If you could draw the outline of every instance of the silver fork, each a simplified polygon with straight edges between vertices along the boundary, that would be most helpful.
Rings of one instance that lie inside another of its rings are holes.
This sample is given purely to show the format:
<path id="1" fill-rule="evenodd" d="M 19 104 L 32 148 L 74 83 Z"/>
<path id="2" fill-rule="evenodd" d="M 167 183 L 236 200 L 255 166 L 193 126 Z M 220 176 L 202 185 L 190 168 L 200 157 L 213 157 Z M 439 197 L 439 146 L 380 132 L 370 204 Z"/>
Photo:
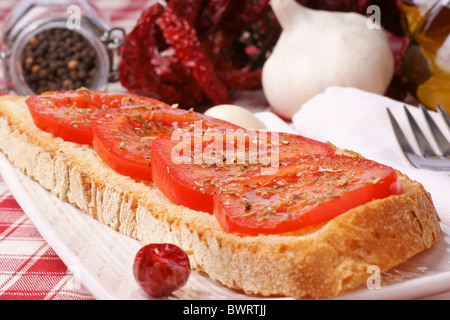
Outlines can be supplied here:
<path id="1" fill-rule="evenodd" d="M 417 154 L 409 142 L 389 108 L 387 109 L 390 120 L 397 139 L 402 150 L 406 157 L 413 166 L 417 168 L 438 171 L 450 171 L 450 144 L 432 118 L 424 105 L 420 104 L 420 108 L 425 118 L 433 138 L 440 151 L 439 153 L 435 151 L 412 115 L 405 105 L 404 108 L 405 111 L 413 132 L 419 149 L 421 154 Z M 450 116 L 440 105 L 436 105 L 439 112 L 450 131 Z"/>

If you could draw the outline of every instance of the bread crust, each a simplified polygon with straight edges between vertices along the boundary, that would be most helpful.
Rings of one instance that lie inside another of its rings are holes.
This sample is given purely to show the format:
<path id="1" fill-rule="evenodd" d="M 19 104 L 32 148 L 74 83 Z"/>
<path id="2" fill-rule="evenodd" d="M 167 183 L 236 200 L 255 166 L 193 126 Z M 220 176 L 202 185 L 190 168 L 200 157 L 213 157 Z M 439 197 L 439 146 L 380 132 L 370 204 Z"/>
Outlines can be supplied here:
<path id="1" fill-rule="evenodd" d="M 207 274 L 213 279 L 228 287 L 250 294 L 265 296 L 286 296 L 296 298 L 332 297 L 366 283 L 369 276 L 368 267 L 374 265 L 385 271 L 405 261 L 417 253 L 430 247 L 439 240 L 441 233 L 438 216 L 429 193 L 417 182 L 398 172 L 405 190 L 404 194 L 374 201 L 351 210 L 318 227 L 299 234 L 252 236 L 245 237 L 223 232 L 214 216 L 173 204 L 152 184 L 141 183 L 116 173 L 101 161 L 91 148 L 64 141 L 38 129 L 34 124 L 26 106 L 24 97 L 4 96 L 0 98 L 0 149 L 17 168 L 62 200 L 71 203 L 85 213 L 125 235 L 138 240 L 145 244 L 153 242 L 170 242 L 194 253 L 190 257 L 192 267 Z M 341 152 L 356 155 L 350 151 L 337 150 Z"/>

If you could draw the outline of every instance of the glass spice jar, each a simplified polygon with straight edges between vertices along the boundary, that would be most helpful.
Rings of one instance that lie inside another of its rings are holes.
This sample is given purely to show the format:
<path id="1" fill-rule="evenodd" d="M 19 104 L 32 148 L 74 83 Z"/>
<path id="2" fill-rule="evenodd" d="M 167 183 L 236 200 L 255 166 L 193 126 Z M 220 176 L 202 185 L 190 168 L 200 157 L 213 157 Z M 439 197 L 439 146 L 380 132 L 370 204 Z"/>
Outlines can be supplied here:
<path id="1" fill-rule="evenodd" d="M 403 55 L 402 70 L 403 76 L 409 87 L 410 92 L 422 103 L 430 109 L 435 110 L 437 104 L 441 105 L 444 109 L 450 112 L 450 0 L 440 0 L 434 2 L 418 22 L 409 38 L 409 43 L 405 50 Z"/>
<path id="2" fill-rule="evenodd" d="M 29 0 L 21 0 L 13 8 L 4 21 L 1 56 L 5 83 L 4 92 L 22 95 L 29 95 L 38 94 L 44 91 L 67 90 L 85 87 L 94 90 L 104 90 L 109 82 L 114 82 L 118 80 L 119 49 L 125 38 L 125 31 L 120 28 L 111 28 L 92 3 L 87 0 L 53 0 L 49 1 Z"/>

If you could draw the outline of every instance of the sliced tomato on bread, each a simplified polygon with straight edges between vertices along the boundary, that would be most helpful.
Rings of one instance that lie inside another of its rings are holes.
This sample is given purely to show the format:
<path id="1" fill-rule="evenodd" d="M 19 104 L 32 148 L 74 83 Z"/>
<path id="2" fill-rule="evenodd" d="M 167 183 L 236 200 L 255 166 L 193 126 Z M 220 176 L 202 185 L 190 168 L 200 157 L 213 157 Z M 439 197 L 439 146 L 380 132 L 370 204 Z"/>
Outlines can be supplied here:
<path id="1" fill-rule="evenodd" d="M 263 174 L 270 174 L 276 172 L 281 161 L 303 155 L 320 154 L 334 155 L 334 149 L 326 144 L 294 134 L 260 131 L 241 130 L 237 129 L 224 132 L 212 131 L 199 135 L 188 133 L 178 133 L 162 136 L 153 142 L 152 153 L 152 174 L 155 185 L 173 202 L 195 210 L 213 213 L 213 195 L 218 186 L 245 173 L 256 170 Z"/>
<path id="2" fill-rule="evenodd" d="M 393 195 L 401 194 L 404 190 L 394 169 L 367 159 L 350 157 L 343 155 L 323 156 L 318 155 L 298 158 L 282 163 L 276 175 L 261 175 L 256 171 L 233 180 L 220 186 L 214 198 L 214 214 L 225 231 L 245 235 L 274 234 L 293 232 L 309 226 L 325 222 L 351 209 L 376 199 L 380 199 Z"/>
<path id="3" fill-rule="evenodd" d="M 84 90 L 53 92 L 28 98 L 27 103 L 34 122 L 39 128 L 67 141 L 91 145 L 104 162 L 118 173 L 143 181 L 152 181 L 172 202 L 196 210 L 215 214 L 225 232 L 251 235 L 295 232 L 300 229 L 329 220 L 353 208 L 374 200 L 402 193 L 402 186 L 394 169 L 366 159 L 335 154 L 334 149 L 329 145 L 294 134 L 249 130 L 245 130 L 228 122 L 198 113 L 171 107 L 157 100 L 136 95 Z"/>
<path id="4" fill-rule="evenodd" d="M 108 165 L 117 172 L 137 180 L 152 181 L 152 172 L 151 168 L 152 148 L 153 141 L 161 135 L 169 134 L 179 130 L 183 132 L 193 132 L 197 130 L 201 132 L 212 128 L 225 130 L 227 128 L 239 128 L 231 123 L 187 110 L 172 108 L 149 109 L 145 107 L 123 107 L 125 108 L 112 109 L 98 113 L 91 118 L 91 124 L 93 132 L 93 148 L 104 161 Z"/>
<path id="5" fill-rule="evenodd" d="M 102 91 L 93 91 L 85 89 L 78 90 L 51 92 L 44 93 L 40 95 L 32 96 L 26 100 L 31 115 L 36 126 L 42 130 L 50 133 L 67 141 L 83 144 L 92 145 L 91 117 L 97 113 L 108 109 L 112 109 L 127 106 L 145 106 L 153 109 L 170 107 L 169 105 L 154 99 L 131 94 L 106 92 Z"/>

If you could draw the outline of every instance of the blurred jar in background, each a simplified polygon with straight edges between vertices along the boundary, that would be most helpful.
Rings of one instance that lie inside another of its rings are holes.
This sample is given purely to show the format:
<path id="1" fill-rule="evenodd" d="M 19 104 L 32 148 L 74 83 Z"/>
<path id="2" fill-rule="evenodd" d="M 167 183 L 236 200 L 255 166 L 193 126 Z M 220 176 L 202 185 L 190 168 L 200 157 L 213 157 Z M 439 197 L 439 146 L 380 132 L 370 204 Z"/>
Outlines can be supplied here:
<path id="1" fill-rule="evenodd" d="M 1 41 L 0 50 L 5 87 L 0 89 L 0 93 L 13 93 L 21 95 L 28 95 L 39 94 L 45 91 L 70 90 L 86 87 L 92 90 L 104 90 L 109 82 L 114 82 L 118 80 L 118 67 L 120 55 L 120 49 L 125 37 L 124 29 L 110 27 L 108 22 L 90 0 L 21 0 L 16 2 L 2 23 L 0 34 Z"/>
<path id="2" fill-rule="evenodd" d="M 450 0 L 422 0 L 408 1 L 404 0 L 402 7 L 403 20 L 405 31 L 409 36 L 409 43 L 405 50 L 403 57 L 402 70 L 403 75 L 409 87 L 410 92 L 422 103 L 429 108 L 435 110 L 436 104 L 440 104 L 445 109 L 450 112 Z"/>
<path id="3" fill-rule="evenodd" d="M 403 0 L 401 4 L 402 20 L 403 27 L 406 34 L 411 35 L 413 34 L 419 23 L 431 8 L 435 4 L 439 1 L 437 0 Z"/>

